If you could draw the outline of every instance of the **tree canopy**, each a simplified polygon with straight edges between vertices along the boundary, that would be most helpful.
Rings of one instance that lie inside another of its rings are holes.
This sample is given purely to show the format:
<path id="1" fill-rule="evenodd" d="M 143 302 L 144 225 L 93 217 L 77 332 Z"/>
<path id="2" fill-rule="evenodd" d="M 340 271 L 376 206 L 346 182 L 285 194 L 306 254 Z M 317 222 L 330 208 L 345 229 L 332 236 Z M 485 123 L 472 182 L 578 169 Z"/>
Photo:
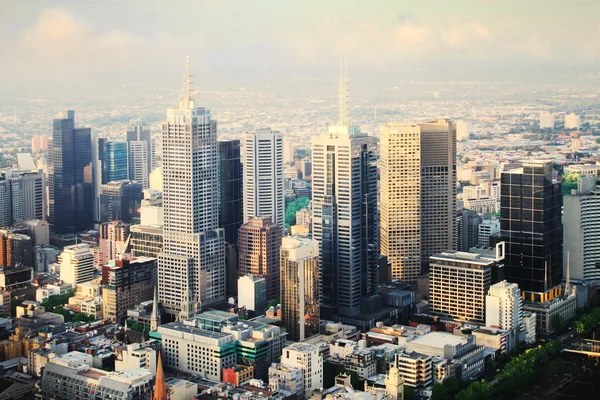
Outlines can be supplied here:
<path id="1" fill-rule="evenodd" d="M 310 198 L 306 197 L 300 197 L 288 204 L 285 211 L 285 221 L 286 227 L 290 226 L 295 225 L 296 221 L 296 212 L 306 207 L 310 203 Z"/>

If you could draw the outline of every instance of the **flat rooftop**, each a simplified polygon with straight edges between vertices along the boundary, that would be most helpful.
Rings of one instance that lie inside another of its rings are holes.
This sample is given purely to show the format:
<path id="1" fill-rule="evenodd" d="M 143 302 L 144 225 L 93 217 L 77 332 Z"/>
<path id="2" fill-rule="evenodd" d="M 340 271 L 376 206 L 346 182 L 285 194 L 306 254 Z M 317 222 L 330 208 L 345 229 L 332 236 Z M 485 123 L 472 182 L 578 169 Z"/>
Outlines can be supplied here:
<path id="1" fill-rule="evenodd" d="M 450 333 L 444 332 L 436 332 L 434 331 L 422 336 L 417 337 L 413 340 L 407 343 L 407 345 L 413 344 L 416 345 L 426 346 L 434 348 L 443 349 L 446 344 L 449 344 L 453 346 L 459 345 L 465 343 L 465 338 L 461 336 L 454 335 Z"/>
<path id="2" fill-rule="evenodd" d="M 172 322 L 160 326 L 159 328 L 174 330 L 180 332 L 192 334 L 206 337 L 214 339 L 219 339 L 230 336 L 229 334 L 225 334 L 220 332 L 216 332 L 202 329 L 192 326 L 188 325 L 178 322 Z"/>

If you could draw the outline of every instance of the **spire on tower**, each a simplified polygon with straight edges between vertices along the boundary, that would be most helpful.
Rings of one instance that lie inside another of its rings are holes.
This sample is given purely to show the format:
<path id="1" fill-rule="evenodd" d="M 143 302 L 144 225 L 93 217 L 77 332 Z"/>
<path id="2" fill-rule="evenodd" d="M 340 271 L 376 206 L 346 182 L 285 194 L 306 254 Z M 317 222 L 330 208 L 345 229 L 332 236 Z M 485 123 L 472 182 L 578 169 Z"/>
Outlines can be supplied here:
<path id="1" fill-rule="evenodd" d="M 570 254 L 571 253 L 567 252 L 567 269 L 566 274 L 565 293 L 565 297 L 568 297 L 570 294 Z"/>
<path id="2" fill-rule="evenodd" d="M 159 328 L 158 327 L 160 321 L 160 317 L 158 309 L 157 291 L 157 287 L 155 287 L 152 311 L 150 319 L 150 329 L 151 331 L 155 331 Z"/>
<path id="3" fill-rule="evenodd" d="M 182 94 L 180 98 L 180 108 L 193 108 L 194 104 L 197 94 L 193 88 L 193 84 L 190 63 L 190 58 L 191 57 L 187 56 L 186 61 L 186 72 L 184 75 L 184 79 L 182 91 Z"/>
<path id="4" fill-rule="evenodd" d="M 156 374 L 154 391 L 153 396 L 153 400 L 168 400 L 168 398 L 165 381 L 164 373 L 162 363 L 161 354 L 159 351 L 158 356 Z"/>
<path id="5" fill-rule="evenodd" d="M 340 56 L 340 71 L 339 94 L 339 108 L 338 125 L 343 126 L 350 126 L 349 120 L 348 107 L 349 87 L 347 67 L 347 60 Z"/>

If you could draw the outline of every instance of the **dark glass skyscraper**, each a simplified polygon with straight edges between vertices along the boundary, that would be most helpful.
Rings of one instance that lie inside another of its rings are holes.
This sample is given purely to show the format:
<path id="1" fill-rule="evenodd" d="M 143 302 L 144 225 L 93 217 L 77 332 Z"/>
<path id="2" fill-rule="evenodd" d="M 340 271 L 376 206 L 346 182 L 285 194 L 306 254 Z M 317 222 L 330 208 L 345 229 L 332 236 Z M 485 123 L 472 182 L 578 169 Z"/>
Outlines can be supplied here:
<path id="1" fill-rule="evenodd" d="M 61 111 L 58 118 L 53 120 L 53 138 L 52 147 L 49 151 L 49 207 L 50 221 L 56 233 L 72 233 L 92 228 L 93 182 L 91 144 L 91 128 L 74 128 L 74 110 Z"/>
<path id="2" fill-rule="evenodd" d="M 104 138 L 98 138 L 98 146 L 99 158 L 101 165 L 101 183 L 104 184 L 115 181 L 127 180 L 129 176 L 128 171 L 128 146 L 126 142 L 114 142 Z"/>
<path id="3" fill-rule="evenodd" d="M 506 242 L 505 275 L 507 281 L 518 284 L 527 301 L 547 301 L 559 295 L 562 276 L 562 234 L 561 211 L 562 204 L 561 183 L 553 181 L 551 162 L 526 162 L 522 168 L 502 173 L 501 182 L 501 230 L 498 238 Z"/>
<path id="4" fill-rule="evenodd" d="M 143 188 L 141 184 L 131 181 L 124 180 L 120 181 L 113 181 L 106 184 L 102 185 L 99 197 L 100 213 L 100 222 L 105 223 L 119 220 L 128 223 L 138 223 L 134 219 L 139 216 L 139 209 L 143 195 Z"/>
<path id="5" fill-rule="evenodd" d="M 225 239 L 227 243 L 236 245 L 238 241 L 238 231 L 243 222 L 243 207 L 242 188 L 243 184 L 242 175 L 242 166 L 240 160 L 240 140 L 218 141 L 219 165 L 219 183 L 220 187 L 219 196 L 219 227 L 225 229 Z"/>

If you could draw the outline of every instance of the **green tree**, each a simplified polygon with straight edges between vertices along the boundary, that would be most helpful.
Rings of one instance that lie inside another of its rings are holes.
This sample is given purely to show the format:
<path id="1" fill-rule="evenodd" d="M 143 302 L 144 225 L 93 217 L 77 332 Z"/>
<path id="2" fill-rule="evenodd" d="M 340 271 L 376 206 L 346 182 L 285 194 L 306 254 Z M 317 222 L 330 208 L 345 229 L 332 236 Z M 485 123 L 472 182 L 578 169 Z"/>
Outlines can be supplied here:
<path id="1" fill-rule="evenodd" d="M 431 400 L 450 400 L 451 398 L 448 394 L 444 386 L 440 383 L 437 383 L 433 386 Z"/>
<path id="2" fill-rule="evenodd" d="M 75 290 L 70 290 L 65 293 L 61 295 L 57 295 L 51 296 L 42 300 L 41 304 L 47 311 L 52 312 L 55 307 L 60 306 L 67 304 L 70 298 L 74 296 Z"/>
<path id="3" fill-rule="evenodd" d="M 91 322 L 95 320 L 96 319 L 92 316 L 87 315 L 83 313 L 77 313 L 72 317 L 71 322 Z"/>
<path id="4" fill-rule="evenodd" d="M 571 194 L 571 190 L 577 188 L 579 175 L 578 173 L 572 173 L 564 176 L 561 187 L 562 194 L 565 195 Z"/>
<path id="5" fill-rule="evenodd" d="M 285 221 L 286 227 L 296 224 L 296 212 L 306 207 L 310 201 L 310 198 L 306 197 L 300 197 L 287 205 L 285 212 Z"/>
<path id="6" fill-rule="evenodd" d="M 71 311 L 66 309 L 62 306 L 57 306 L 55 307 L 54 307 L 52 312 L 58 314 L 62 315 L 64 318 L 65 323 L 70 322 L 72 321 L 73 315 Z"/>
<path id="7" fill-rule="evenodd" d="M 406 385 L 405 384 L 403 388 L 404 390 L 404 400 L 413 400 L 414 398 L 415 393 L 413 388 L 410 386 Z"/>
<path id="8" fill-rule="evenodd" d="M 450 398 L 453 398 L 460 390 L 460 383 L 458 379 L 453 376 L 451 376 L 444 380 L 443 385 L 445 390 L 448 394 Z"/>
<path id="9" fill-rule="evenodd" d="M 560 315 L 556 314 L 552 317 L 551 321 L 551 325 L 553 329 L 557 332 L 562 332 L 566 327 L 566 322 L 564 318 Z"/>

